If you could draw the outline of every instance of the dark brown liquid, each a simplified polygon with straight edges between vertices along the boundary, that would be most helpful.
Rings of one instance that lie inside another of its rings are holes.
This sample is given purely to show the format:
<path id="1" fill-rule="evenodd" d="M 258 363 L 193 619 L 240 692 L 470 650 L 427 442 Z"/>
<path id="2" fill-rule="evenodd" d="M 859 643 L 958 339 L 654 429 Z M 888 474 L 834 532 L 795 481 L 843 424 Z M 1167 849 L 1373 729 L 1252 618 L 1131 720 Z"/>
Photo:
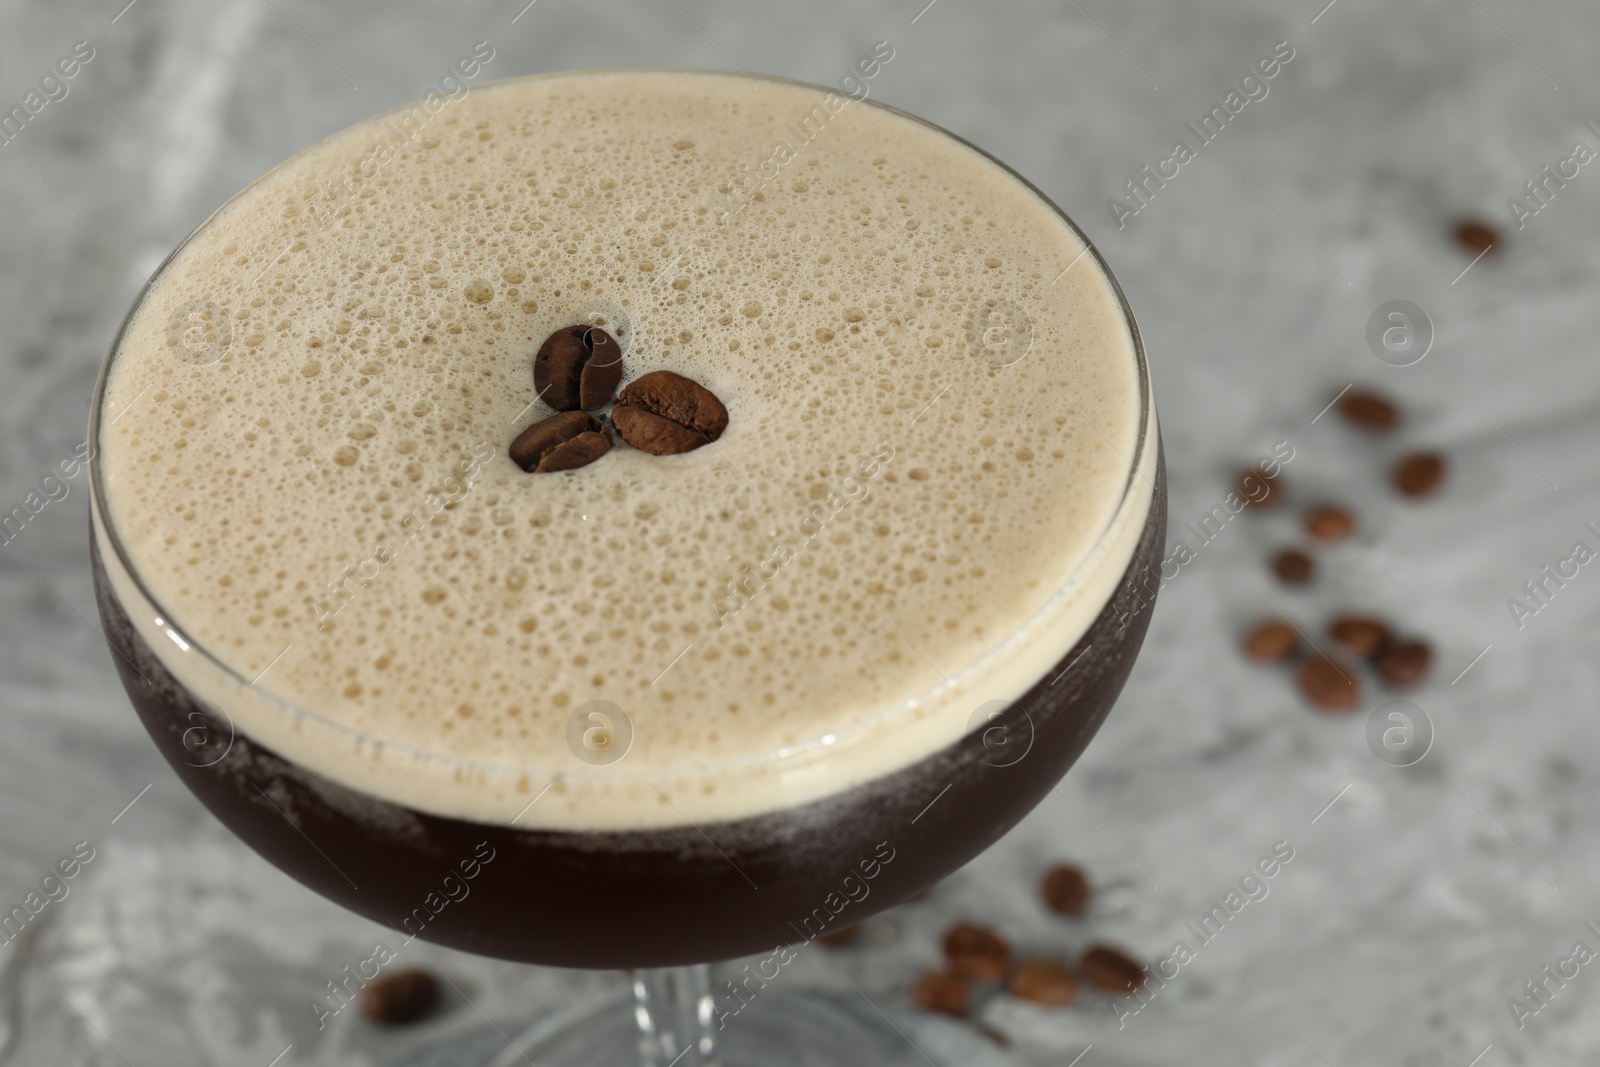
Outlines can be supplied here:
<path id="1" fill-rule="evenodd" d="M 1166 514 L 1164 469 L 1158 466 L 1155 498 L 1132 561 L 1114 595 L 1076 646 L 996 723 L 907 768 L 834 796 L 783 811 L 687 829 L 585 833 L 533 831 L 435 816 L 359 794 L 290 763 L 220 722 L 177 683 L 133 628 L 105 577 L 97 545 L 93 557 L 98 605 L 122 680 L 148 732 L 172 767 L 215 816 L 261 855 L 311 889 L 397 931 L 475 953 L 531 963 L 588 968 L 655 967 L 712 961 L 764 952 L 860 921 L 931 886 L 988 847 L 1034 807 L 1081 754 L 1120 694 L 1145 634 L 1159 578 Z"/>

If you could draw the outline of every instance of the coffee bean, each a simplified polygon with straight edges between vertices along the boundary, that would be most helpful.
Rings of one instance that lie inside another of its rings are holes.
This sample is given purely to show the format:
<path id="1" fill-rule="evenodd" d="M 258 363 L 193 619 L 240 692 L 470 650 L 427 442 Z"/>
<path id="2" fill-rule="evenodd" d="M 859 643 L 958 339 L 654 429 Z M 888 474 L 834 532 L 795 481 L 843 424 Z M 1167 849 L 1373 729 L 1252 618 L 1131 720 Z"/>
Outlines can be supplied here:
<path id="1" fill-rule="evenodd" d="M 1329 543 L 1342 540 L 1354 532 L 1356 525 L 1355 516 L 1347 509 L 1338 505 L 1327 504 L 1316 507 L 1307 512 L 1303 518 L 1303 525 L 1308 535 L 1316 540 Z"/>
<path id="2" fill-rule="evenodd" d="M 596 410 L 612 399 L 622 374 L 622 349 L 610 334 L 596 327 L 577 325 L 560 330 L 550 336 L 539 350 L 534 360 L 534 383 L 537 397 L 558 411 Z"/>
<path id="3" fill-rule="evenodd" d="M 943 951 L 953 973 L 977 981 L 994 981 L 1004 977 L 1010 967 L 1011 958 L 1009 945 L 995 931 L 973 924 L 962 923 L 955 926 L 945 933 L 942 943 Z"/>
<path id="4" fill-rule="evenodd" d="M 1494 226 L 1480 219 L 1474 218 L 1464 218 L 1457 221 L 1452 228 L 1452 237 L 1461 250 L 1474 257 L 1486 253 L 1494 255 L 1500 243 L 1500 233 Z"/>
<path id="5" fill-rule="evenodd" d="M 1400 411 L 1396 404 L 1377 392 L 1359 388 L 1350 388 L 1339 397 L 1336 405 L 1341 415 L 1349 422 L 1362 428 L 1374 431 L 1386 431 L 1395 428 L 1400 420 Z"/>
<path id="6" fill-rule="evenodd" d="M 1433 492 L 1444 478 L 1446 471 L 1446 463 L 1442 455 L 1430 452 L 1411 453 L 1402 458 L 1392 472 L 1392 482 L 1401 494 L 1408 496 L 1422 496 Z"/>
<path id="7" fill-rule="evenodd" d="M 1284 619 L 1276 618 L 1262 621 L 1246 634 L 1242 642 L 1242 648 L 1247 657 L 1255 661 L 1265 663 L 1281 661 L 1292 655 L 1298 649 L 1300 637 L 1294 627 Z"/>
<path id="8" fill-rule="evenodd" d="M 1146 976 L 1140 964 L 1125 953 L 1113 947 L 1101 944 L 1091 947 L 1080 962 L 1080 969 L 1083 975 L 1090 983 L 1107 992 L 1126 995 L 1133 994 L 1143 986 Z"/>
<path id="9" fill-rule="evenodd" d="M 1365 658 L 1375 656 L 1386 648 L 1390 641 L 1390 631 L 1383 621 L 1371 616 L 1352 614 L 1336 615 L 1329 623 L 1329 632 L 1332 637 L 1352 653 Z"/>
<path id="10" fill-rule="evenodd" d="M 912 1002 L 922 1009 L 959 1017 L 966 1015 L 970 1002 L 970 992 L 961 978 L 948 972 L 928 971 L 922 975 L 912 992 Z"/>
<path id="11" fill-rule="evenodd" d="M 1053 1006 L 1068 1006 L 1076 999 L 1078 991 L 1078 980 L 1072 973 L 1052 962 L 1035 960 L 1021 963 L 1008 981 L 1008 990 L 1018 998 L 1042 1005 Z"/>
<path id="12" fill-rule="evenodd" d="M 1419 683 L 1427 674 L 1431 666 L 1432 647 L 1422 640 L 1410 639 L 1401 642 L 1384 651 L 1378 658 L 1375 665 L 1380 676 L 1386 684 L 1394 688 L 1409 688 Z"/>
<path id="13" fill-rule="evenodd" d="M 1061 864 L 1053 867 L 1046 873 L 1041 886 L 1041 894 L 1047 907 L 1056 914 L 1072 917 L 1080 916 L 1087 911 L 1092 895 L 1089 881 L 1081 869 L 1073 865 Z"/>
<path id="14" fill-rule="evenodd" d="M 514 440 L 509 449 L 510 457 L 525 471 L 545 473 L 572 469 L 587 465 L 609 450 L 611 442 L 605 427 L 598 419 L 584 411 L 566 411 L 530 425 Z"/>
<path id="15" fill-rule="evenodd" d="M 857 940 L 861 932 L 861 927 L 859 923 L 843 927 L 837 930 L 819 935 L 815 940 L 831 947 L 842 947 L 851 944 Z"/>
<path id="16" fill-rule="evenodd" d="M 1285 549 L 1278 552 L 1271 561 L 1272 569 L 1281 582 L 1291 585 L 1300 585 L 1307 584 L 1314 577 L 1315 565 L 1311 557 L 1297 549 Z"/>
<path id="17" fill-rule="evenodd" d="M 719 438 L 729 422 L 727 411 L 718 398 L 698 383 L 669 371 L 653 371 L 642 376 L 623 388 L 611 413 L 612 421 L 618 432 L 629 445 L 655 455 L 671 455 L 690 451 Z"/>
<path id="18" fill-rule="evenodd" d="M 1360 690 L 1355 670 L 1322 656 L 1312 656 L 1303 663 L 1298 674 L 1298 682 L 1302 693 L 1309 702 L 1318 709 L 1332 712 L 1350 710 L 1360 702 Z"/>
<path id="19" fill-rule="evenodd" d="M 420 1019 L 436 1004 L 439 996 L 439 983 L 431 973 L 420 969 L 407 969 L 374 980 L 361 989 L 359 997 L 360 1010 L 365 1017 L 376 1023 L 387 1025 L 405 1024 Z"/>
<path id="20" fill-rule="evenodd" d="M 1235 491 L 1245 502 L 1247 507 L 1261 508 L 1274 506 L 1282 500 L 1285 495 L 1281 471 L 1270 475 L 1258 465 L 1242 469 L 1236 479 Z"/>

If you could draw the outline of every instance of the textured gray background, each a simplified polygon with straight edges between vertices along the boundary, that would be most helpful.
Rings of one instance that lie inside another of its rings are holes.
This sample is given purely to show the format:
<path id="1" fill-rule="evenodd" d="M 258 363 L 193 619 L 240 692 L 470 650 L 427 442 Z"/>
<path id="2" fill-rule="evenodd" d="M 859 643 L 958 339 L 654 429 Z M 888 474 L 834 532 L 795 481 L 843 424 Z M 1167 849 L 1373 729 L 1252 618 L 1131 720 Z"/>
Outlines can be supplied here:
<path id="1" fill-rule="evenodd" d="M 1506 200 L 1600 121 L 1599 16 L 1579 0 L 1336 0 L 1171 2 L 937 0 L 822 0 L 780 7 L 716 0 L 538 0 L 513 24 L 524 0 L 450 4 L 221 0 L 38 2 L 0 1 L 0 103 L 12 105 L 73 41 L 89 39 L 96 58 L 0 155 L 0 504 L 6 511 L 81 440 L 93 375 L 144 274 L 225 196 L 285 156 L 355 120 L 421 95 L 478 38 L 495 46 L 489 76 L 616 63 L 740 67 L 832 84 L 877 38 L 897 48 L 873 93 L 975 140 L 1028 175 L 1084 225 L 1118 273 L 1142 322 L 1157 385 L 1177 525 L 1218 501 L 1236 464 L 1288 439 L 1299 501 L 1331 495 L 1361 509 L 1361 535 L 1321 555 L 1324 579 L 1309 592 L 1285 593 L 1263 570 L 1264 552 L 1296 537 L 1291 513 L 1235 521 L 1167 590 L 1121 706 L 1064 786 L 1005 841 L 921 901 L 889 913 L 854 950 L 803 955 L 783 980 L 900 1004 L 944 925 L 961 916 L 994 922 L 1031 954 L 1066 956 L 1101 937 L 1156 959 L 1275 841 L 1289 840 L 1297 858 L 1123 1030 L 1103 999 L 1047 1014 L 1000 997 L 981 1014 L 1015 1038 L 1009 1062 L 1107 1064 L 1579 1064 L 1600 1058 L 1600 963 L 1585 967 L 1519 1032 L 1506 1002 L 1600 922 L 1595 639 L 1600 580 L 1586 569 L 1519 632 L 1504 603 L 1597 520 L 1600 360 L 1593 359 L 1600 176 L 1589 166 L 1494 257 L 1472 267 L 1445 235 L 1460 210 L 1510 223 Z M 327 976 L 368 953 L 373 927 L 312 896 L 238 845 L 185 793 L 138 729 L 92 622 L 83 477 L 0 553 L 0 911 L 8 910 L 80 839 L 98 850 L 66 900 L 47 909 L 36 944 L 0 947 L 0 1010 L 20 1064 L 240 1065 L 295 1064 L 375 1064 L 488 1016 L 508 1028 L 527 1013 L 620 989 L 620 978 L 509 967 L 419 945 L 411 951 L 459 985 L 448 1012 L 418 1032 L 378 1036 L 348 1013 L 319 1035 L 306 1003 Z M 1374 609 L 1437 642 L 1435 676 L 1414 697 L 1438 730 L 1433 751 L 1417 766 L 1395 770 L 1369 753 L 1362 726 L 1380 694 L 1347 719 L 1310 714 L 1281 675 L 1245 666 L 1233 650 L 1238 630 L 1267 609 L 1263 595 L 1311 627 L 1335 607 Z M 1282 38 L 1298 55 L 1240 117 L 1119 233 L 1105 203 Z M 1373 308 L 1396 297 L 1422 304 L 1438 330 L 1428 359 L 1400 370 L 1375 360 L 1363 337 Z M 1349 381 L 1373 382 L 1405 400 L 1411 417 L 1398 442 L 1369 442 L 1317 412 Z M 1032 899 L 1036 872 L 1060 856 L 1085 862 L 1103 891 L 1090 921 L 1049 919 Z M 1396 502 L 1381 477 L 1396 449 L 1412 444 L 1446 448 L 1455 467 L 1443 495 L 1423 506 Z M 962 1046 L 959 1028 L 906 1024 L 934 1059 Z"/>

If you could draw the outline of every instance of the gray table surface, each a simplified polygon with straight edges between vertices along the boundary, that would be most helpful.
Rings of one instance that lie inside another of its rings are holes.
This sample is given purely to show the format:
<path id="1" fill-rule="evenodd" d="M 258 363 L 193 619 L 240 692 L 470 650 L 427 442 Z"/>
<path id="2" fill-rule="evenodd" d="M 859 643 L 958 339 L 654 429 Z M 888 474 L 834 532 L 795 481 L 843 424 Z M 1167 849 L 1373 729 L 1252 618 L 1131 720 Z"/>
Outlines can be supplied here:
<path id="1" fill-rule="evenodd" d="M 1519 1025 L 1507 1003 L 1581 941 L 1600 950 L 1600 839 L 1595 621 L 1600 582 L 1586 567 L 1519 628 L 1506 603 L 1600 521 L 1594 291 L 1600 167 L 1584 167 L 1517 231 L 1507 201 L 1581 142 L 1600 148 L 1600 75 L 1592 61 L 1600 15 L 1578 0 L 1336 0 L 1166 2 L 914 0 L 759 5 L 712 0 L 523 0 L 437 4 L 288 0 L 0 1 L 0 101 L 9 109 L 75 41 L 89 40 L 95 57 L 0 155 L 0 510 L 9 510 L 80 443 L 95 370 L 142 277 L 221 199 L 309 141 L 420 94 L 477 39 L 493 43 L 493 75 L 605 64 L 732 66 L 830 83 L 879 38 L 897 49 L 874 93 L 978 142 L 1029 176 L 1082 223 L 1113 265 L 1139 314 L 1153 365 L 1171 478 L 1172 540 L 1223 496 L 1235 464 L 1288 440 L 1298 499 L 1347 499 L 1361 510 L 1360 534 L 1319 554 L 1323 579 L 1302 593 L 1276 586 L 1261 562 L 1270 547 L 1298 539 L 1292 511 L 1234 521 L 1164 591 L 1145 652 L 1112 719 L 1062 787 L 1009 837 L 925 898 L 874 921 L 863 945 L 800 958 L 785 981 L 899 1006 L 949 921 L 982 917 L 1034 954 L 1067 957 L 1095 938 L 1159 959 L 1277 841 L 1296 857 L 1143 1011 L 1120 1022 L 1105 999 L 1050 1013 L 997 997 L 981 1016 L 1015 1040 L 996 1062 L 1110 1064 L 1579 1064 L 1600 1055 L 1600 964 L 1583 967 Z M 375 928 L 302 889 L 221 831 L 165 768 L 130 712 L 92 618 L 83 476 L 0 551 L 0 910 L 10 910 L 80 840 L 96 855 L 25 943 L 0 948 L 4 1019 L 16 1064 L 238 1065 L 385 1064 L 452 1031 L 515 1020 L 621 988 L 621 978 L 502 965 L 419 944 L 409 951 L 459 986 L 442 1016 L 416 1031 L 379 1035 L 348 1013 L 319 1034 L 306 1003 L 327 976 L 365 954 Z M 1375 759 L 1364 732 L 1381 693 L 1344 719 L 1309 713 L 1285 676 L 1242 663 L 1235 637 L 1270 601 L 1309 628 L 1334 608 L 1369 608 L 1436 642 L 1435 674 L 1413 697 L 1436 732 L 1426 759 L 1401 769 Z M 1296 58 L 1121 230 L 1106 204 L 1283 39 Z M 1426 359 L 1404 368 L 1377 360 L 1365 337 L 1374 309 L 1395 298 L 1424 307 L 1436 334 Z M 1401 397 L 1410 417 L 1395 441 L 1365 440 L 1320 411 L 1337 390 L 1359 380 Z M 1090 920 L 1048 918 L 1032 898 L 1037 871 L 1056 857 L 1084 862 L 1102 890 Z M 1383 486 L 1387 463 L 1410 446 L 1444 448 L 1454 465 L 1444 493 L 1424 505 L 1398 502 Z M 1503 253 L 1471 266 L 1446 233 L 1464 210 L 1511 229 Z M 978 1060 L 964 1027 L 908 1020 L 908 1033 L 935 1059 Z"/>

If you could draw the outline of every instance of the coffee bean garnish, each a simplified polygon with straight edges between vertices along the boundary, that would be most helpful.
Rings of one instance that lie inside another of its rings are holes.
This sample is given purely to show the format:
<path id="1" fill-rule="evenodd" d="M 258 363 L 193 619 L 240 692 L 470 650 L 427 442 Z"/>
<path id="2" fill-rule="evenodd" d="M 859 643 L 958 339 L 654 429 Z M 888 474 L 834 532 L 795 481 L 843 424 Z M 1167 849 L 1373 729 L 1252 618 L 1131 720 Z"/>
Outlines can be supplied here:
<path id="1" fill-rule="evenodd" d="M 1352 388 L 1341 395 L 1337 402 L 1338 411 L 1348 422 L 1365 429 L 1378 432 L 1391 430 L 1399 424 L 1401 414 L 1397 405 L 1382 395 L 1371 390 Z"/>
<path id="2" fill-rule="evenodd" d="M 611 400 L 622 377 L 622 353 L 617 341 L 608 333 L 596 327 L 577 325 L 560 330 L 550 336 L 539 350 L 534 361 L 534 383 L 537 397 L 558 411 L 596 410 Z"/>
<path id="3" fill-rule="evenodd" d="M 1038 1004 L 1050 1006 L 1069 1006 L 1076 998 L 1078 991 L 1078 980 L 1072 973 L 1052 962 L 1035 960 L 1021 963 L 1008 981 L 1008 989 L 1014 996 Z"/>
<path id="4" fill-rule="evenodd" d="M 360 1010 L 365 1017 L 373 1022 L 385 1025 L 399 1025 L 419 1020 L 436 1004 L 439 996 L 439 983 L 432 974 L 423 969 L 406 969 L 374 980 L 361 989 L 359 999 Z"/>
<path id="5" fill-rule="evenodd" d="M 1383 621 L 1371 616 L 1346 614 L 1333 617 L 1329 625 L 1329 634 L 1353 654 L 1366 658 L 1375 656 L 1386 649 L 1390 642 L 1390 631 Z"/>
<path id="6" fill-rule="evenodd" d="M 1011 956 L 1009 945 L 995 931 L 973 924 L 962 923 L 955 926 L 946 932 L 941 944 L 952 973 L 977 981 L 994 981 L 1004 977 L 1010 967 Z"/>
<path id="7" fill-rule="evenodd" d="M 1298 673 L 1298 681 L 1302 694 L 1315 708 L 1331 712 L 1346 711 L 1355 707 L 1360 701 L 1360 687 L 1354 670 L 1323 656 L 1312 656 L 1303 663 Z"/>
<path id="8" fill-rule="evenodd" d="M 1408 639 L 1392 646 L 1378 656 L 1375 665 L 1379 675 L 1385 683 L 1394 688 L 1408 688 L 1417 684 L 1426 676 L 1431 665 L 1432 649 L 1426 642 L 1415 639 Z"/>
<path id="9" fill-rule="evenodd" d="M 1082 916 L 1087 910 L 1092 896 L 1089 880 L 1081 869 L 1073 865 L 1061 864 L 1053 867 L 1046 873 L 1041 886 L 1041 894 L 1047 907 L 1057 914 L 1072 917 Z"/>
<path id="10" fill-rule="evenodd" d="M 1106 945 L 1097 945 L 1090 948 L 1081 961 L 1080 969 L 1084 977 L 1091 983 L 1106 992 L 1125 995 L 1134 993 L 1143 986 L 1146 976 L 1141 966 L 1132 958 L 1116 948 Z"/>
<path id="11" fill-rule="evenodd" d="M 611 413 L 612 422 L 620 435 L 629 445 L 654 455 L 673 455 L 690 451 L 719 438 L 729 422 L 727 411 L 719 399 L 699 383 L 670 371 L 653 371 L 628 384 L 619 395 Z"/>
<path id="12" fill-rule="evenodd" d="M 1241 644 L 1247 657 L 1257 662 L 1266 663 L 1281 661 L 1292 655 L 1298 648 L 1300 639 L 1297 630 L 1287 621 L 1280 618 L 1264 620 L 1247 633 Z"/>
<path id="13" fill-rule="evenodd" d="M 1407 454 L 1395 467 L 1392 474 L 1393 485 L 1404 495 L 1416 497 L 1426 495 L 1434 491 L 1442 481 L 1446 472 L 1446 465 L 1443 456 L 1429 452 Z"/>
<path id="14" fill-rule="evenodd" d="M 1291 585 L 1305 585 L 1314 577 L 1315 565 L 1311 557 L 1305 553 L 1295 549 L 1285 549 L 1278 552 L 1271 561 L 1272 569 L 1281 582 Z"/>
<path id="15" fill-rule="evenodd" d="M 914 988 L 912 994 L 912 1002 L 920 1008 L 958 1017 L 966 1015 L 970 1002 L 970 992 L 961 978 L 948 972 L 930 971 L 924 973 Z"/>
<path id="16" fill-rule="evenodd" d="M 1496 228 L 1483 220 L 1474 218 L 1464 218 L 1457 221 L 1452 228 L 1452 237 L 1461 250 L 1475 257 L 1485 253 L 1494 254 L 1497 250 L 1500 243 L 1500 235 Z"/>
<path id="17" fill-rule="evenodd" d="M 1303 519 L 1304 528 L 1310 537 L 1323 542 L 1336 542 L 1349 536 L 1356 528 L 1355 516 L 1347 508 L 1330 504 L 1316 507 L 1307 512 Z"/>
<path id="18" fill-rule="evenodd" d="M 544 473 L 574 469 L 591 463 L 611 448 L 610 437 L 604 425 L 587 411 L 566 411 L 532 424 L 515 439 L 509 449 L 510 457 L 525 471 Z"/>

